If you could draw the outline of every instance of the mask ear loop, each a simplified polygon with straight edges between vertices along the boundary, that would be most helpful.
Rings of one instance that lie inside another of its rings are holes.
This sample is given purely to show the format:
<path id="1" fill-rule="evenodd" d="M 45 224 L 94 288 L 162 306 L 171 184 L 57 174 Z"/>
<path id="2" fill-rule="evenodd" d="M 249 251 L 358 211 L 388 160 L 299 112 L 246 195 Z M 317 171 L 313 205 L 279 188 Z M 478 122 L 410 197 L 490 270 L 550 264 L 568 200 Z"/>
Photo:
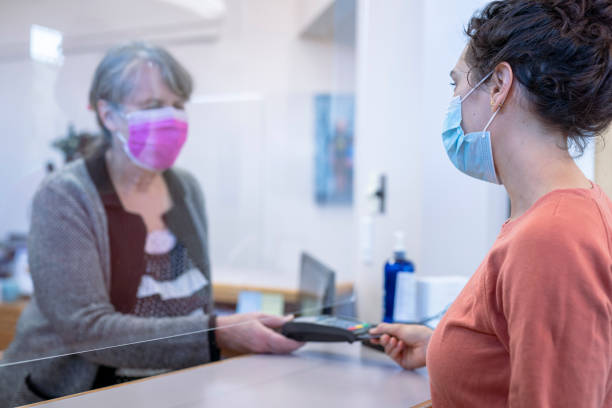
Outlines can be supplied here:
<path id="1" fill-rule="evenodd" d="M 115 114 L 122 119 L 129 123 L 128 117 L 126 113 L 121 109 L 120 110 L 119 105 L 118 104 L 116 108 L 114 111 Z M 124 144 L 124 147 L 127 147 L 127 143 L 128 143 L 127 139 L 123 133 L 119 131 L 116 131 L 115 133 L 123 144 Z"/>
<path id="2" fill-rule="evenodd" d="M 491 71 L 476 84 L 461 100 L 462 103 L 469 96 L 483 83 L 492 75 L 494 71 Z M 482 138 L 483 137 L 484 139 L 485 135 L 484 134 L 500 110 L 503 104 L 498 107 L 498 108 L 490 118 L 482 132 L 483 132 Z"/>
<path id="3" fill-rule="evenodd" d="M 498 107 L 487 123 L 485 127 L 482 132 L 485 133 L 491 124 L 494 119 L 497 115 L 503 106 L 504 104 L 504 102 L 502 102 Z M 482 137 L 486 137 L 484 135 L 484 133 Z"/>
<path id="4" fill-rule="evenodd" d="M 122 143 L 124 152 L 132 161 L 136 163 L 137 159 L 133 156 L 129 149 L 128 142 L 128 138 L 120 131 L 113 132 Z M 115 106 L 114 113 L 119 117 L 129 123 L 128 113 L 127 115 L 118 103 Z"/>
<path id="5" fill-rule="evenodd" d="M 461 97 L 461 102 L 463 102 L 469 96 L 483 83 L 492 75 L 494 71 L 491 71 L 476 84 L 462 99 Z"/>
<path id="6" fill-rule="evenodd" d="M 482 132 L 485 133 L 500 110 L 501 108 L 501 104 L 491 117 L 487 123 L 485 127 Z M 482 137 L 484 138 L 485 136 L 483 133 Z"/>

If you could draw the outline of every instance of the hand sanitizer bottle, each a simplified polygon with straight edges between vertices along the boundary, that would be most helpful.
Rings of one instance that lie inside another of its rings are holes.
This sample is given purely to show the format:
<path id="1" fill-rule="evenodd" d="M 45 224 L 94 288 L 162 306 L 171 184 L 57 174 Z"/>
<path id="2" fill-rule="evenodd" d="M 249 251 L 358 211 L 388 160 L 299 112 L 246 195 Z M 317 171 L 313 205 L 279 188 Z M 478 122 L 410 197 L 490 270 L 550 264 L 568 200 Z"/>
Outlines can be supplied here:
<path id="1" fill-rule="evenodd" d="M 406 254 L 404 242 L 404 235 L 402 231 L 397 231 L 395 234 L 395 244 L 392 258 L 385 263 L 384 270 L 384 284 L 383 317 L 383 322 L 413 322 L 417 320 L 416 311 L 417 304 L 416 293 L 416 279 L 414 275 L 415 269 L 413 263 L 406 258 Z"/>

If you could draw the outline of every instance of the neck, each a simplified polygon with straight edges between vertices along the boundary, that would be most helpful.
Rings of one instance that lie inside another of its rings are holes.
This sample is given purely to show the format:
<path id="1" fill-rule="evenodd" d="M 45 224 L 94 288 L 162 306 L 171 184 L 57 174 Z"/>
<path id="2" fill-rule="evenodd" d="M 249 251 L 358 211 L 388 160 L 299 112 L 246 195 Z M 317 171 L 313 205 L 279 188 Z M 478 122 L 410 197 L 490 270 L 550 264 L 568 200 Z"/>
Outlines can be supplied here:
<path id="1" fill-rule="evenodd" d="M 118 192 L 126 193 L 137 192 L 147 192 L 155 180 L 159 177 L 159 173 L 149 171 L 138 166 L 132 162 L 118 144 L 114 143 L 112 147 L 107 151 L 105 157 L 110 176 Z"/>
<path id="2" fill-rule="evenodd" d="M 585 177 L 572 158 L 569 152 L 561 147 L 563 137 L 547 128 L 535 126 L 533 121 L 514 121 L 512 126 L 500 124 L 499 128 L 511 129 L 509 133 L 497 135 L 496 139 L 499 143 L 495 160 L 498 173 L 510 197 L 511 205 L 511 219 L 516 219 L 531 207 L 538 199 L 554 190 L 572 188 L 592 188 L 591 182 Z"/>

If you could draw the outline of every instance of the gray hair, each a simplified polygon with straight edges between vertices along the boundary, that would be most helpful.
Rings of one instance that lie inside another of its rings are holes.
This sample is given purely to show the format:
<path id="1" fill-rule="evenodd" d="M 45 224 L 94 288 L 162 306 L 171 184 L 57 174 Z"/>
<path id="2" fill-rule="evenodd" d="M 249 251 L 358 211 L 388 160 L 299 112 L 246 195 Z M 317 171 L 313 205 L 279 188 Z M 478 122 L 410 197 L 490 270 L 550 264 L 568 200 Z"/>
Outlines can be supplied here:
<path id="1" fill-rule="evenodd" d="M 111 135 L 102 122 L 97 109 L 98 100 L 104 100 L 115 106 L 122 104 L 126 97 L 133 91 L 134 85 L 133 76 L 142 63 L 149 62 L 154 64 L 160 69 L 163 81 L 173 92 L 185 101 L 189 100 L 193 87 L 193 80 L 188 72 L 169 52 L 162 48 L 145 42 L 132 42 L 110 49 L 99 64 L 95 72 L 89 94 L 89 105 L 96 113 L 96 118 L 108 142 Z"/>

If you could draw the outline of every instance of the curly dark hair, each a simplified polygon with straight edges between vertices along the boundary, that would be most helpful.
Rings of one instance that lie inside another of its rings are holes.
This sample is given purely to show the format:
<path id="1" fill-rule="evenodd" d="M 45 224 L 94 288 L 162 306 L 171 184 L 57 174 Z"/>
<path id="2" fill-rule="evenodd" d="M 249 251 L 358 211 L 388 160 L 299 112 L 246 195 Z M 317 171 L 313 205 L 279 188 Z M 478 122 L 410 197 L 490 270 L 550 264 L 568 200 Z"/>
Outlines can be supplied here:
<path id="1" fill-rule="evenodd" d="M 466 53 L 466 61 L 472 74 L 481 79 L 498 64 L 505 61 L 511 66 L 515 77 L 524 88 L 533 109 L 545 123 L 564 134 L 566 147 L 573 143 L 581 154 L 591 138 L 600 135 L 612 121 L 612 2 L 608 0 L 505 0 L 492 2 L 472 17 L 465 31 L 470 38 Z"/>

